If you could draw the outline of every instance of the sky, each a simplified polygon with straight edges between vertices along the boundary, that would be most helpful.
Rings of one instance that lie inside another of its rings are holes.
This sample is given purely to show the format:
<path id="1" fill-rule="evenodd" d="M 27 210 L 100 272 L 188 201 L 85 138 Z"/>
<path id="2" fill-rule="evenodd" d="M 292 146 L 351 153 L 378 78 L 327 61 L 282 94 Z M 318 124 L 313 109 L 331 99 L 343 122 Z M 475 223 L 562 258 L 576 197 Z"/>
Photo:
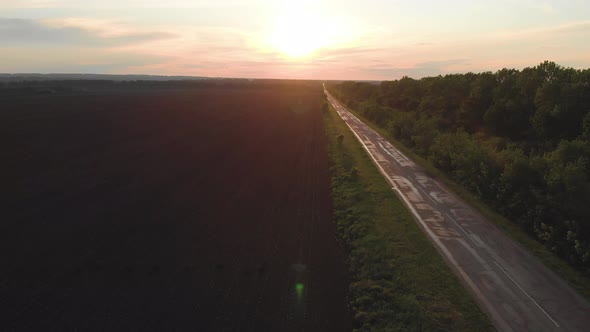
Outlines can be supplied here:
<path id="1" fill-rule="evenodd" d="M 220 77 L 387 80 L 408 76 L 418 78 L 452 73 L 494 71 L 503 68 L 521 68 L 534 66 L 545 60 L 554 61 L 561 65 L 581 69 L 590 67 L 590 0 L 539 1 L 535 0 L 454 0 L 442 1 L 354 0 L 296 1 L 272 0 L 0 0 L 0 73 L 83 73 L 177 75 Z"/>

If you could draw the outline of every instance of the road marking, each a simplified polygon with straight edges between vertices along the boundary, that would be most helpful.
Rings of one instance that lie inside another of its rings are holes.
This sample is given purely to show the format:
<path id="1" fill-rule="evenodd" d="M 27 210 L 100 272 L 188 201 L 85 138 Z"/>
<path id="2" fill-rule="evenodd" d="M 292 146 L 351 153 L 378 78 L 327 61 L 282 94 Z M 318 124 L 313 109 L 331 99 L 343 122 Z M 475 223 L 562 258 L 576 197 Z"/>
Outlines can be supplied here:
<path id="1" fill-rule="evenodd" d="M 559 328 L 561 326 L 540 306 L 517 282 L 498 264 L 498 263 L 494 260 L 493 259 L 494 264 L 515 284 L 538 308 Z"/>
<path id="2" fill-rule="evenodd" d="M 433 203 L 435 206 L 439 204 L 424 190 L 425 189 L 420 188 L 419 188 Z"/>
<path id="3" fill-rule="evenodd" d="M 404 155 L 392 146 L 391 145 L 391 150 L 385 147 L 382 143 L 378 141 L 378 145 L 402 167 L 405 167 L 414 168 L 415 164 L 411 161 Z"/>
<path id="4" fill-rule="evenodd" d="M 458 242 L 468 251 L 469 251 L 476 260 L 483 266 L 488 266 L 487 262 L 479 255 L 475 249 L 462 239 L 460 238 L 456 240 Z"/>
<path id="5" fill-rule="evenodd" d="M 478 242 L 475 241 L 464 229 L 447 213 L 444 214 L 466 235 L 467 239 L 468 237 L 477 247 L 481 247 Z"/>

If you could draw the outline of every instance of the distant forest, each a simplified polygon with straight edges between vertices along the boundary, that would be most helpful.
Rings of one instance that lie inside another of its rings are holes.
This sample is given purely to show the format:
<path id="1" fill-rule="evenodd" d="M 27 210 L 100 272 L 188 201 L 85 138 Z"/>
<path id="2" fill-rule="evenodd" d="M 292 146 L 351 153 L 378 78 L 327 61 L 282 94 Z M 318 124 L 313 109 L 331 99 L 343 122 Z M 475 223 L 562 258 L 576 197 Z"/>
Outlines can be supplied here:
<path id="1" fill-rule="evenodd" d="M 109 78 L 109 75 L 89 75 L 99 77 L 99 79 L 70 78 L 66 79 L 53 79 L 59 75 L 32 76 L 24 76 L 0 74 L 0 97 L 48 95 L 59 94 L 104 93 L 112 93 L 136 91 L 141 92 L 150 92 L 156 90 L 209 88 L 242 88 L 265 89 L 278 86 L 287 89 L 306 87 L 311 90 L 321 89 L 320 81 L 301 80 L 255 79 L 225 78 L 179 79 L 166 80 L 160 79 L 142 80 L 124 80 L 120 77 L 116 79 L 103 79 L 103 77 Z M 141 78 L 150 76 L 144 75 L 137 75 Z"/>
<path id="2" fill-rule="evenodd" d="M 521 70 L 505 69 L 494 72 L 456 74 L 418 79 L 406 78 L 377 84 L 350 82 L 328 85 L 329 90 L 343 102 L 431 163 L 510 220 L 517 223 L 551 250 L 590 274 L 590 69 L 580 70 L 562 67 L 553 62 L 546 61 L 537 66 Z"/>

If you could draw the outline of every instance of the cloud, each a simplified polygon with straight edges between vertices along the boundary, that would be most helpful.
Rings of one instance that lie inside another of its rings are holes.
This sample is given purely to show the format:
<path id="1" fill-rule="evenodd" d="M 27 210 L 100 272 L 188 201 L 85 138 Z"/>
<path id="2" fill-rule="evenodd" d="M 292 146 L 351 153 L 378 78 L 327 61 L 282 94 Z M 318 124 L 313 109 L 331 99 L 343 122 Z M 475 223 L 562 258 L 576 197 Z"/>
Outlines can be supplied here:
<path id="1" fill-rule="evenodd" d="M 376 53 L 386 50 L 382 48 L 368 47 L 341 47 L 343 48 L 323 49 L 318 50 L 318 57 L 325 57 L 329 58 L 336 57 L 344 57 L 369 56 Z"/>
<path id="2" fill-rule="evenodd" d="M 364 68 L 363 71 L 373 77 L 381 79 L 395 79 L 404 76 L 408 76 L 414 78 L 419 78 L 427 76 L 440 75 L 451 73 L 454 66 L 461 65 L 467 65 L 469 64 L 467 59 L 448 59 L 448 60 L 421 62 L 409 67 L 391 67 L 380 65 L 376 65 Z"/>
<path id="3" fill-rule="evenodd" d="M 80 6 L 96 8 L 120 8 L 124 7 L 141 8 L 200 8 L 204 7 L 227 8 L 235 8 L 236 6 L 245 5 L 244 0 L 226 0 L 222 1 L 210 0 L 202 0 L 198 1 L 190 0 L 170 0 L 166 1 L 158 0 L 111 0 L 91 1 L 69 0 L 8 0 L 6 4 L 2 2 L 2 7 L 7 8 L 58 8 Z M 263 0 L 249 0 L 246 5 L 251 5 L 255 4 L 262 5 L 267 5 L 267 1 Z"/>
<path id="4" fill-rule="evenodd" d="M 590 30 L 590 21 L 586 20 L 587 21 L 576 21 L 557 25 L 517 30 L 503 31 L 490 35 L 491 38 L 502 40 L 514 40 L 530 38 L 543 39 L 550 37 L 554 37 L 565 34 L 586 33 Z"/>
<path id="5" fill-rule="evenodd" d="M 48 8 L 60 6 L 64 5 L 63 1 L 53 0 L 12 0 L 7 4 L 2 3 L 3 8 Z"/>
<path id="6" fill-rule="evenodd" d="M 116 73 L 120 72 L 125 73 L 128 67 L 141 65 L 145 66 L 161 64 L 170 61 L 170 58 L 159 56 L 129 52 L 116 51 L 92 48 L 93 49 L 81 49 L 74 46 L 72 47 L 49 48 L 44 49 L 42 57 L 38 56 L 39 52 L 35 52 L 35 48 L 29 47 L 4 47 L 0 53 L 0 72 L 12 72 L 69 73 Z"/>
<path id="7" fill-rule="evenodd" d="M 106 34 L 98 28 L 93 29 L 82 26 L 76 26 L 72 24 L 53 25 L 46 22 L 28 19 L 0 18 L 0 46 L 4 47 L 9 46 L 34 45 L 39 46 L 61 46 L 66 45 L 89 46 L 115 46 L 141 43 L 165 39 L 173 38 L 175 35 L 165 32 L 147 32 L 133 31 L 116 34 Z"/>

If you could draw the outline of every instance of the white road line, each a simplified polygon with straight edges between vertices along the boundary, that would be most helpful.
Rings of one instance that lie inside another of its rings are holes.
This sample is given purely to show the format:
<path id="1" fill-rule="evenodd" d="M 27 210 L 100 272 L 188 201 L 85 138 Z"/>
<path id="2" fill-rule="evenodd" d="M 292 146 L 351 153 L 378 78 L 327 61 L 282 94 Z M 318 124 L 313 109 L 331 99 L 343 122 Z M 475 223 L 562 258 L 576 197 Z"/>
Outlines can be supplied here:
<path id="1" fill-rule="evenodd" d="M 449 214 L 445 212 L 445 215 L 461 230 L 465 235 L 468 238 L 478 247 L 480 247 L 480 245 L 466 232 L 464 228 L 459 225 Z"/>
<path id="2" fill-rule="evenodd" d="M 540 305 L 516 282 L 495 260 L 494 260 L 494 264 L 515 284 L 538 308 L 559 328 L 560 326 Z"/>
<path id="3" fill-rule="evenodd" d="M 435 206 L 439 204 L 423 189 L 419 187 L 418 187 L 433 203 Z"/>
<path id="4" fill-rule="evenodd" d="M 378 142 L 379 146 L 392 157 L 392 158 L 397 159 L 393 154 L 393 153 L 386 148 L 381 142 Z M 400 155 L 400 157 L 405 157 L 402 155 Z M 403 158 L 406 159 L 408 158 Z"/>

